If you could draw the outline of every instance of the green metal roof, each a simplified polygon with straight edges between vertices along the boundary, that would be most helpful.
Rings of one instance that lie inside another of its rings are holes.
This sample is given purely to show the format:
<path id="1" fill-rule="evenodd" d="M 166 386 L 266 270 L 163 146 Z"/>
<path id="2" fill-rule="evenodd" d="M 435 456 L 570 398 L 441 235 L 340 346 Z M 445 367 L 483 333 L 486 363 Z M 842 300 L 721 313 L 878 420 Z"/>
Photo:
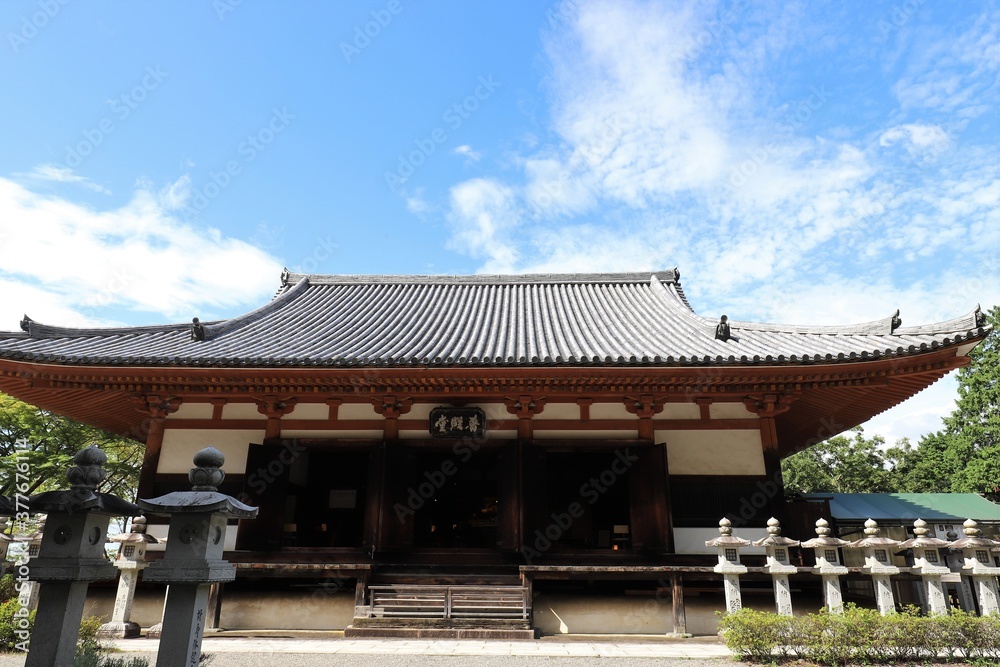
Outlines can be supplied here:
<path id="1" fill-rule="evenodd" d="M 807 500 L 829 499 L 832 517 L 840 521 L 863 521 L 869 518 L 877 520 L 904 520 L 911 521 L 919 518 L 930 521 L 946 520 L 959 523 L 969 518 L 979 521 L 1000 521 L 1000 506 L 975 493 L 903 493 L 881 494 L 812 493 L 802 495 Z"/>

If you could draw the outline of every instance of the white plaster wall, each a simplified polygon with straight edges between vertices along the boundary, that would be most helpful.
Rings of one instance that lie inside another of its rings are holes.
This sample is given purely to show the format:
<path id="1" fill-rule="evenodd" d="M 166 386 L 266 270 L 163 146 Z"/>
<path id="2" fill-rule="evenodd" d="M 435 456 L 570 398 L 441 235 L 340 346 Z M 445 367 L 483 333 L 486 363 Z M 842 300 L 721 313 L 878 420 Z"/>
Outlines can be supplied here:
<path id="1" fill-rule="evenodd" d="M 341 420 L 358 420 L 379 419 L 383 418 L 375 410 L 373 405 L 369 403 L 346 403 L 338 406 L 337 417 Z"/>
<path id="2" fill-rule="evenodd" d="M 672 601 L 668 591 L 655 596 L 651 593 L 632 596 L 595 596 L 555 594 L 537 594 L 533 601 L 534 623 L 543 635 L 572 634 L 634 634 L 661 635 L 673 632 Z M 717 593 L 708 592 L 697 595 L 686 594 L 684 598 L 688 633 L 696 635 L 715 635 L 718 631 L 718 618 L 715 611 L 726 609 L 721 582 Z M 774 612 L 773 593 L 763 592 L 743 595 L 743 607 Z M 792 596 L 796 614 L 814 612 L 822 606 L 822 601 L 813 596 Z"/>
<path id="3" fill-rule="evenodd" d="M 228 403 L 223 406 L 222 419 L 265 420 L 268 418 L 258 411 L 258 405 L 255 403 Z"/>
<path id="4" fill-rule="evenodd" d="M 192 459 L 196 452 L 211 445 L 220 450 L 226 458 L 222 469 L 228 473 L 241 474 L 245 472 L 248 449 L 251 442 L 261 442 L 264 437 L 264 430 L 186 429 L 172 429 L 168 426 L 164 432 L 161 452 L 157 469 L 157 473 L 188 473 L 192 466 Z"/>
<path id="5" fill-rule="evenodd" d="M 657 415 L 653 418 L 654 424 L 656 420 L 681 419 L 686 419 L 697 420 L 701 418 L 701 410 L 700 406 L 694 403 L 665 403 L 662 412 Z"/>
<path id="6" fill-rule="evenodd" d="M 718 527 L 703 527 L 688 528 L 674 527 L 673 532 L 675 553 L 682 554 L 700 554 L 717 555 L 717 548 L 704 546 L 706 541 L 719 537 Z M 732 532 L 735 536 L 752 541 L 767 537 L 766 528 L 736 528 Z M 759 555 L 765 555 L 764 547 L 750 547 L 740 548 L 740 554 Z"/>
<path id="7" fill-rule="evenodd" d="M 579 420 L 580 416 L 580 407 L 574 403 L 547 403 L 540 414 L 536 415 L 536 419 L 571 420 Z"/>
<path id="8" fill-rule="evenodd" d="M 352 622 L 354 607 L 354 583 L 350 580 L 347 589 L 333 593 L 320 590 L 313 592 L 306 590 L 297 592 L 234 590 L 226 588 L 223 595 L 219 625 L 224 629 L 241 630 L 288 629 L 311 630 L 342 630 Z M 134 599 L 131 619 L 145 629 L 161 620 L 165 587 L 141 584 Z M 85 615 L 110 617 L 114 607 L 115 589 L 111 587 L 92 587 L 87 596 Z"/>
<path id="9" fill-rule="evenodd" d="M 176 419 L 211 419 L 214 411 L 214 406 L 210 403 L 182 403 L 177 410 L 167 416 L 167 420 Z"/>
<path id="10" fill-rule="evenodd" d="M 633 420 L 637 417 L 629 413 L 622 402 L 611 403 L 595 403 L 590 406 L 590 418 L 594 420 L 617 419 Z"/>
<path id="11" fill-rule="evenodd" d="M 669 471 L 671 475 L 764 475 L 765 469 L 759 430 L 721 430 L 655 431 L 656 442 L 665 442 L 667 446 Z"/>
<path id="12" fill-rule="evenodd" d="M 716 402 L 709 405 L 710 418 L 715 419 L 754 419 L 758 418 L 757 414 L 749 411 L 742 402 Z"/>
<path id="13" fill-rule="evenodd" d="M 285 417 L 289 419 L 310 420 L 324 420 L 328 419 L 330 410 L 328 405 L 324 403 L 297 403 L 292 412 Z"/>

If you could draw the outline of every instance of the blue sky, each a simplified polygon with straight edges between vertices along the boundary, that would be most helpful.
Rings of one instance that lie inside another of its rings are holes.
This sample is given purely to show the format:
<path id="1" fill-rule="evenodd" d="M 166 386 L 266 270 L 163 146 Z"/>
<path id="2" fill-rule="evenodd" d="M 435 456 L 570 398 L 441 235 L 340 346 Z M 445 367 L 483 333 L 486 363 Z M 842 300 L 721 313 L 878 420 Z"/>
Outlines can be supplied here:
<path id="1" fill-rule="evenodd" d="M 0 17 L 0 119 L 0 329 L 15 329 L 22 313 L 51 324 L 135 324 L 229 317 L 257 306 L 275 292 L 281 268 L 318 273 L 441 273 L 650 270 L 679 267 L 690 301 L 701 314 L 752 320 L 836 325 L 881 318 L 899 308 L 906 325 L 943 320 L 1000 302 L 1000 4 L 923 2 L 518 2 L 282 2 L 273 1 L 135 2 L 7 1 Z M 956 384 L 950 378 L 870 424 L 890 439 L 930 431 L 950 408 Z"/>

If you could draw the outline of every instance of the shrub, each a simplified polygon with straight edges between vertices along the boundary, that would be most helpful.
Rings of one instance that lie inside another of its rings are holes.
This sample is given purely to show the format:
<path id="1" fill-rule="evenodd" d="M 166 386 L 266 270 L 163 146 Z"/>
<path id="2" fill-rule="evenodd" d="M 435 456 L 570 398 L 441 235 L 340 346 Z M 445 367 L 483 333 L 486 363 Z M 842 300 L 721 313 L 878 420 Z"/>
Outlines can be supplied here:
<path id="1" fill-rule="evenodd" d="M 17 650 L 17 645 L 25 640 L 25 635 L 19 635 L 18 631 L 24 632 L 26 629 L 29 633 L 34 625 L 35 611 L 29 612 L 26 617 L 18 616 L 22 609 L 21 605 L 16 597 L 0 603 L 0 652 L 9 652 Z"/>
<path id="2" fill-rule="evenodd" d="M 835 667 L 841 665 L 927 662 L 942 654 L 950 660 L 961 655 L 974 662 L 1000 659 L 1000 616 L 979 617 L 970 613 L 955 611 L 946 616 L 923 616 L 917 608 L 909 607 L 897 614 L 883 616 L 874 610 L 847 605 L 843 614 L 820 613 L 791 617 L 748 609 L 720 616 L 720 633 L 728 647 L 742 660 L 766 662 L 793 654 L 800 658 Z"/>

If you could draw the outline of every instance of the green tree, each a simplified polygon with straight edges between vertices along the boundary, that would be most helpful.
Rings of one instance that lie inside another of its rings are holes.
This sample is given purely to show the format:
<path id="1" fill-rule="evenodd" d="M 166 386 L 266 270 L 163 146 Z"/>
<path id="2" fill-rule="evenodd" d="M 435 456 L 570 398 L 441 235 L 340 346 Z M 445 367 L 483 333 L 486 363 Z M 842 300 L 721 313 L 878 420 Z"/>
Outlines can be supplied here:
<path id="1" fill-rule="evenodd" d="M 877 435 L 866 439 L 862 427 L 851 428 L 852 436 L 839 435 L 786 458 L 782 463 L 782 471 L 786 492 L 810 493 L 815 492 L 865 493 L 891 492 L 895 490 L 883 455 L 884 439 Z"/>
<path id="2" fill-rule="evenodd" d="M 996 500 L 1000 500 L 1000 342 L 995 331 L 1000 325 L 1000 306 L 994 306 L 986 316 L 994 331 L 986 340 L 970 353 L 971 363 L 958 371 L 959 395 L 955 410 L 944 421 L 943 436 L 948 439 L 950 447 L 965 458 L 964 464 L 956 471 L 951 490 L 982 493 Z"/>
<path id="3" fill-rule="evenodd" d="M 80 423 L 30 405 L 0 392 L 0 495 L 30 495 L 44 491 L 69 487 L 65 475 L 75 453 L 92 444 L 99 446 L 108 456 L 107 477 L 100 490 L 112 493 L 128 500 L 134 499 L 142 460 L 143 446 L 139 443 Z M 18 462 L 26 464 L 19 472 L 15 466 Z"/>

